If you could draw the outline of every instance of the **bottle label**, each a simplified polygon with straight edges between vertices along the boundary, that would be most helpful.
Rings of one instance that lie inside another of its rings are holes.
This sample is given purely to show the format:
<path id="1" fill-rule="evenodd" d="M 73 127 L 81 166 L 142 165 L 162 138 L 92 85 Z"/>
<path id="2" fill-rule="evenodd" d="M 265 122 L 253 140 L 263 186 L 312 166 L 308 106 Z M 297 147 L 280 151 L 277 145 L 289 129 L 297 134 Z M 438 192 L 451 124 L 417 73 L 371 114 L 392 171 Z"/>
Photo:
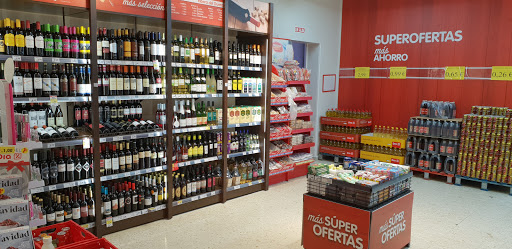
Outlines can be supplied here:
<path id="1" fill-rule="evenodd" d="M 129 91 L 130 89 L 130 79 L 128 78 L 124 78 L 123 83 L 124 88 L 122 89 Z"/>
<path id="2" fill-rule="evenodd" d="M 16 46 L 15 45 L 14 34 L 5 34 L 4 38 L 5 40 L 5 46 L 12 47 Z"/>
<path id="3" fill-rule="evenodd" d="M 42 87 L 44 92 L 50 92 L 51 90 L 51 79 L 49 78 L 42 78 Z"/>
<path id="4" fill-rule="evenodd" d="M 156 94 L 157 92 L 157 84 L 151 84 L 150 90 L 150 94 Z"/>
<path id="5" fill-rule="evenodd" d="M 112 158 L 112 168 L 114 171 L 119 170 L 119 158 Z"/>
<path id="6" fill-rule="evenodd" d="M 51 78 L 51 88 L 52 92 L 58 92 L 59 90 L 59 78 Z"/>
<path id="7" fill-rule="evenodd" d="M 82 40 L 81 40 L 79 42 L 79 50 L 81 54 L 87 54 L 87 46 L 86 41 Z"/>
<path id="8" fill-rule="evenodd" d="M 88 207 L 86 206 L 80 208 L 81 213 L 81 217 L 87 217 L 88 215 Z"/>
<path id="9" fill-rule="evenodd" d="M 132 157 L 130 154 L 129 156 L 125 156 L 125 163 L 126 165 L 131 164 L 132 164 Z"/>
<path id="10" fill-rule="evenodd" d="M 52 52 L 54 51 L 54 46 L 53 39 L 49 38 L 44 38 L 45 46 L 45 51 Z"/>
<path id="11" fill-rule="evenodd" d="M 15 37 L 16 47 L 25 47 L 25 39 L 24 35 L 16 35 Z"/>
<path id="12" fill-rule="evenodd" d="M 101 44 L 102 53 L 104 54 L 108 54 L 110 51 L 109 41 L 102 41 Z"/>
<path id="13" fill-rule="evenodd" d="M 62 163 L 64 164 L 58 164 L 58 172 L 66 172 L 66 164 Z"/>
<path id="14" fill-rule="evenodd" d="M 112 211 L 112 205 L 111 201 L 107 201 L 109 202 L 104 202 L 104 213 L 106 216 L 110 216 Z"/>
<path id="15" fill-rule="evenodd" d="M 124 88 L 124 79 L 122 78 L 117 78 L 116 81 L 117 86 L 116 87 L 118 91 L 122 91 Z"/>
<path id="16" fill-rule="evenodd" d="M 126 160 L 124 159 L 127 159 L 123 156 L 119 157 L 119 163 L 122 167 L 123 166 L 126 164 Z"/>
<path id="17" fill-rule="evenodd" d="M 86 92 L 86 84 L 79 84 L 77 85 L 78 87 L 78 93 L 83 94 L 87 93 Z"/>
<path id="18" fill-rule="evenodd" d="M 130 78 L 129 82 L 130 90 L 135 91 L 136 91 L 137 87 L 137 82 L 135 78 Z"/>
<path id="19" fill-rule="evenodd" d="M 62 51 L 65 52 L 69 52 L 71 51 L 70 40 L 68 39 L 62 39 Z"/>
<path id="20" fill-rule="evenodd" d="M 73 163 L 69 163 L 71 164 L 66 164 L 67 170 L 68 172 L 72 172 L 74 170 L 75 166 L 75 164 Z"/>
<path id="21" fill-rule="evenodd" d="M 19 95 L 23 95 L 24 91 L 23 89 L 24 87 L 24 80 L 22 76 L 14 76 L 13 78 L 13 82 L 14 88 L 13 90 L 15 94 Z"/>
<path id="22" fill-rule="evenodd" d="M 40 49 L 44 49 L 44 44 L 45 42 L 43 36 L 36 36 L 34 40 L 35 47 Z"/>
<path id="23" fill-rule="evenodd" d="M 113 91 L 117 90 L 117 79 L 115 78 L 110 78 L 109 81 L 110 81 L 109 86 L 110 86 L 110 90 L 114 90 Z"/>
<path id="24" fill-rule="evenodd" d="M 105 169 L 108 170 L 112 169 L 112 163 L 111 159 L 105 159 L 104 162 L 105 160 L 104 165 L 105 163 Z"/>
<path id="25" fill-rule="evenodd" d="M 110 43 L 110 50 L 112 53 L 116 53 L 117 55 L 117 43 Z"/>
<path id="26" fill-rule="evenodd" d="M 70 40 L 70 48 L 71 52 L 78 53 L 80 49 L 79 42 L 78 40 Z"/>
<path id="27" fill-rule="evenodd" d="M 149 88 L 150 82 L 149 84 L 149 79 L 143 79 L 143 87 L 145 88 Z"/>
<path id="28" fill-rule="evenodd" d="M 56 216 L 55 218 L 55 213 L 49 213 L 51 214 L 47 214 L 47 219 L 48 223 L 53 222 L 55 222 Z"/>
<path id="29" fill-rule="evenodd" d="M 115 199 L 111 200 L 112 211 L 113 210 L 118 210 L 119 206 L 118 205 L 118 199 Z"/>
<path id="30" fill-rule="evenodd" d="M 54 39 L 54 51 L 57 52 L 62 52 L 63 44 L 61 39 Z"/>
<path id="31" fill-rule="evenodd" d="M 142 93 L 143 91 L 143 79 L 136 79 L 136 90 L 138 93 Z"/>
<path id="32" fill-rule="evenodd" d="M 33 92 L 33 84 L 32 77 L 25 77 L 23 80 L 23 92 L 26 93 L 32 94 Z"/>
<path id="33" fill-rule="evenodd" d="M 90 207 L 92 208 L 88 208 L 88 212 L 89 216 L 95 217 L 94 208 L 95 207 Z"/>
<path id="34" fill-rule="evenodd" d="M 1 39 L 0 40 L 0 53 L 4 53 L 5 51 L 5 40 Z"/>
<path id="35" fill-rule="evenodd" d="M 124 50 L 124 57 L 131 58 L 131 42 L 129 41 L 125 41 L 123 42 Z"/>
<path id="36" fill-rule="evenodd" d="M 26 48 L 34 48 L 34 37 L 32 36 L 26 36 L 25 39 L 25 44 Z"/>
<path id="37" fill-rule="evenodd" d="M 150 197 L 146 197 L 144 200 L 145 207 L 146 206 L 151 206 L 152 202 L 152 198 Z"/>

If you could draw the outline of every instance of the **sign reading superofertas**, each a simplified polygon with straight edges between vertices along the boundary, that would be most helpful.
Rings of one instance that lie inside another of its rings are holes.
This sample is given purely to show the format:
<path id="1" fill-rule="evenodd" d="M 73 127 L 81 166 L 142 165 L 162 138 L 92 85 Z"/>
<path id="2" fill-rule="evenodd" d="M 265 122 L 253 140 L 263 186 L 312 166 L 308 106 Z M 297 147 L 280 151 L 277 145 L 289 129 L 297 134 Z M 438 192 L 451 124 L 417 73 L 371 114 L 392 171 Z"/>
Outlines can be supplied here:
<path id="1" fill-rule="evenodd" d="M 381 35 L 383 34 L 376 35 L 374 44 L 377 46 L 381 46 L 384 45 L 384 47 L 379 47 L 375 49 L 374 56 L 374 61 L 407 61 L 409 57 L 408 53 L 396 54 L 390 53 L 389 48 L 385 45 L 390 45 L 397 44 L 395 45 L 410 44 L 435 43 L 459 42 L 463 40 L 462 30 L 458 30 L 454 31 L 441 31 L 431 32 L 413 33 L 391 34 Z"/>

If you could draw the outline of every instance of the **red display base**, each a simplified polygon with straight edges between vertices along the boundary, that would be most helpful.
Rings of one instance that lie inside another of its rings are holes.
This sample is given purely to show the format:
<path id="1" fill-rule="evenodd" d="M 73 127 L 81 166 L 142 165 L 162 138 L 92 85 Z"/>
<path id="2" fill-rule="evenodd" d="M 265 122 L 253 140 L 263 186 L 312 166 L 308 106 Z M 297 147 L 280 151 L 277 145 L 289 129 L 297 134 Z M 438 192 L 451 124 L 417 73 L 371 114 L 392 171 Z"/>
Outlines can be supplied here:
<path id="1" fill-rule="evenodd" d="M 325 117 L 321 117 L 321 124 L 332 125 L 337 126 L 358 127 L 365 127 L 372 126 L 372 119 L 359 119 L 345 118 Z"/>
<path id="2" fill-rule="evenodd" d="M 386 248 L 393 249 L 402 248 L 406 246 L 410 243 L 412 218 L 413 192 L 410 192 L 376 209 L 368 210 L 361 209 L 323 199 L 306 194 L 303 197 L 303 214 L 302 241 L 304 249 L 314 249 L 318 248 L 327 249 L 333 248 L 358 249 L 382 249 Z"/>
<path id="3" fill-rule="evenodd" d="M 291 179 L 304 176 L 307 175 L 308 169 L 308 165 L 309 167 L 310 163 L 305 163 L 307 164 L 300 164 L 296 165 L 294 170 L 289 172 L 288 171 L 289 179 Z"/>

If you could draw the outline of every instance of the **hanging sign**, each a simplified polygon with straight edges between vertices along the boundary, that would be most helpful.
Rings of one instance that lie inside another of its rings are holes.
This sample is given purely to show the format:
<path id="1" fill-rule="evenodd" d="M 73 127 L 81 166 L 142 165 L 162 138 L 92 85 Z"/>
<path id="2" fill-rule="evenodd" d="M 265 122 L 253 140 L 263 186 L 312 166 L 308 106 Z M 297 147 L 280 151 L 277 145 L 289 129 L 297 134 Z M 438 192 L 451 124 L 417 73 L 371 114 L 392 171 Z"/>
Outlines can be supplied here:
<path id="1" fill-rule="evenodd" d="M 493 66 L 492 69 L 491 79 L 494 80 L 508 81 L 512 81 L 512 67 L 508 66 Z"/>

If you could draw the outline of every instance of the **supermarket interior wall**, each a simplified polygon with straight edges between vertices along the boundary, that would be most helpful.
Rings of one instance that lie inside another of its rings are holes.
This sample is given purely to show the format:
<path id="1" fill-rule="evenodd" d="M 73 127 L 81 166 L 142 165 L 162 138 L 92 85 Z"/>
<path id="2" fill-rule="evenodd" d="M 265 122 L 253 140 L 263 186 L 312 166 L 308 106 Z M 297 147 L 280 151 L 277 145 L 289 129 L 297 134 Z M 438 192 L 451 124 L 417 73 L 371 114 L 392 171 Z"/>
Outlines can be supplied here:
<path id="1" fill-rule="evenodd" d="M 512 53 L 511 32 L 507 31 L 512 23 L 508 10 L 512 9 L 512 1 L 501 0 L 491 1 L 465 0 L 421 0 L 417 1 L 399 0 L 384 1 L 370 0 L 344 0 L 340 60 L 341 68 L 367 67 L 382 68 L 393 66 L 422 67 L 468 66 L 476 67 L 506 66 L 511 64 Z M 413 79 L 401 80 L 379 79 L 340 79 L 340 89 L 338 103 L 339 108 L 369 109 L 373 112 L 374 124 L 406 127 L 410 116 L 418 116 L 421 100 L 430 100 L 455 101 L 457 106 L 457 118 L 469 112 L 472 105 L 504 106 L 512 107 L 512 89 L 507 82 L 500 82 L 476 80 L 455 81 L 439 80 L 417 80 Z M 411 44 L 376 44 L 375 36 L 382 35 L 387 42 L 387 35 L 417 33 L 451 31 L 455 41 L 450 40 L 443 42 L 426 42 Z M 387 49 L 390 54 L 408 54 L 407 62 L 390 62 L 374 61 L 378 49 Z M 460 42 L 456 33 L 460 29 L 462 37 Z M 484 75 L 479 76 L 490 78 L 490 70 Z"/>
<path id="2" fill-rule="evenodd" d="M 311 149 L 316 158 L 318 150 L 319 117 L 325 115 L 325 111 L 336 106 L 336 100 L 338 97 L 338 86 L 335 92 L 322 93 L 322 76 L 326 74 L 334 74 L 338 75 L 339 61 L 338 59 L 341 30 L 341 16 L 342 0 L 265 0 L 265 2 L 270 2 L 274 3 L 274 24 L 273 36 L 277 38 L 283 38 L 307 43 L 306 68 L 312 70 L 311 81 L 311 85 L 307 86 L 306 90 L 313 97 L 313 101 L 309 101 L 314 113 L 311 119 L 315 128 L 314 134 L 316 141 L 316 147 Z M 296 27 L 306 28 L 304 33 L 295 32 Z"/>

